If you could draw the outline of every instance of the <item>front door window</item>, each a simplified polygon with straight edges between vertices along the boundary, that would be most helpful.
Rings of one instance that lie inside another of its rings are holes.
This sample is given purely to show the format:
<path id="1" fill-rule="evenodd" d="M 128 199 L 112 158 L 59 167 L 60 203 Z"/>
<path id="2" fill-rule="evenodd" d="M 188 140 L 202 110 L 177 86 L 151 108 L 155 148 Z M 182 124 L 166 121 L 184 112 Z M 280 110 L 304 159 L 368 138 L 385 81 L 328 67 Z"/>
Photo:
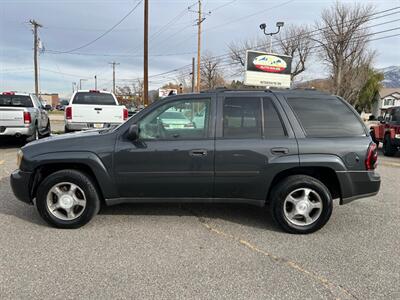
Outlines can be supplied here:
<path id="1" fill-rule="evenodd" d="M 202 139 L 207 138 L 208 134 L 209 113 L 210 105 L 210 99 L 201 99 L 199 100 L 180 100 L 167 103 L 161 106 L 146 116 L 139 122 L 140 138 L 147 140 L 178 139 Z"/>

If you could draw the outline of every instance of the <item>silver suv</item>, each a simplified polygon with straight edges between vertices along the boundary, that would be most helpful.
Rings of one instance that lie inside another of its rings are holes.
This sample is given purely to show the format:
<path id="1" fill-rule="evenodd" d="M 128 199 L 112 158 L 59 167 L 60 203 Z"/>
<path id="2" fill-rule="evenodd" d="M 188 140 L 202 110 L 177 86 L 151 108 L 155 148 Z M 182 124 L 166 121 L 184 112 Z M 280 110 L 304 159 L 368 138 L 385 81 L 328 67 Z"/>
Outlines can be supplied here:
<path id="1" fill-rule="evenodd" d="M 0 96 L 0 136 L 9 136 L 22 137 L 28 142 L 44 137 L 49 136 L 51 132 L 50 121 L 47 112 L 51 108 L 50 105 L 45 105 L 33 94 L 9 92 L 3 92 Z"/>

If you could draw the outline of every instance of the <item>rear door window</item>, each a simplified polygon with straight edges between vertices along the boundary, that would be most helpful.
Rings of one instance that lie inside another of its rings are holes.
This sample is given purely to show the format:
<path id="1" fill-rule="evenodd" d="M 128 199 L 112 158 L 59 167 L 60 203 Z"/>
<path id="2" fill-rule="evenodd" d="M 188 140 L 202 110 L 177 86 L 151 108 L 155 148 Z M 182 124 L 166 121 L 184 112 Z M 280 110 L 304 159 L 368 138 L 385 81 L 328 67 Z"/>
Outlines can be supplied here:
<path id="1" fill-rule="evenodd" d="M 23 107 L 33 107 L 33 104 L 31 99 L 30 96 L 12 95 L 0 95 L 0 106 L 4 106 Z"/>
<path id="2" fill-rule="evenodd" d="M 75 96 L 72 102 L 72 104 L 76 104 L 95 105 L 116 105 L 116 103 L 114 97 L 110 94 L 106 93 L 88 92 L 80 92 L 75 94 Z"/>
<path id="3" fill-rule="evenodd" d="M 224 102 L 223 111 L 223 137 L 236 139 L 245 138 L 261 138 L 262 134 L 261 115 L 261 103 L 260 98 L 226 98 Z"/>
<path id="4" fill-rule="evenodd" d="M 350 108 L 337 97 L 331 96 L 323 96 L 310 98 L 300 97 L 287 97 L 287 101 L 294 111 L 304 130 L 307 136 L 312 137 L 348 137 L 365 135 L 364 128 L 360 120 Z"/>

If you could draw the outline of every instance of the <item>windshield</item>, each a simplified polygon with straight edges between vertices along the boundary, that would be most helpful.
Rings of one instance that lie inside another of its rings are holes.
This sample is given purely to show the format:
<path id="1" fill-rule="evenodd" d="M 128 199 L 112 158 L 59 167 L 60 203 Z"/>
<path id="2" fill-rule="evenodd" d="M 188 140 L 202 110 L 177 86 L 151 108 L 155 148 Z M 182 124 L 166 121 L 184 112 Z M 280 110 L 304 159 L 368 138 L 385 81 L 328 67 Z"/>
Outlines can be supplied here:
<path id="1" fill-rule="evenodd" d="M 23 107 L 33 107 L 33 104 L 31 99 L 30 96 L 7 95 L 6 95 L 0 95 L 0 106 L 4 106 Z"/>
<path id="2" fill-rule="evenodd" d="M 95 105 L 117 105 L 115 100 L 113 96 L 112 95 L 107 93 L 87 92 L 80 92 L 75 94 L 75 96 L 72 102 L 74 104 Z"/>

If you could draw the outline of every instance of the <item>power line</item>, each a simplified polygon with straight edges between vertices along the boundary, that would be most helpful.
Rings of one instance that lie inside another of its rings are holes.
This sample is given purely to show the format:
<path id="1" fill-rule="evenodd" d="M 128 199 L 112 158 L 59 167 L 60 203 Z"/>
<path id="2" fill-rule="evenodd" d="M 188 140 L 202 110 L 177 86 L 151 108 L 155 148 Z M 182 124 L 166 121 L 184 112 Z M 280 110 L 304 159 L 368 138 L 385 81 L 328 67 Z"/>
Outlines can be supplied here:
<path id="1" fill-rule="evenodd" d="M 143 1 L 144 0 L 140 0 L 125 16 L 109 29 L 99 36 L 93 40 L 89 42 L 78 47 L 74 48 L 70 50 L 64 51 L 57 51 L 60 53 L 67 53 L 74 52 L 74 51 L 82 49 L 94 43 L 112 31 L 119 25 L 129 16 L 130 16 Z"/>

